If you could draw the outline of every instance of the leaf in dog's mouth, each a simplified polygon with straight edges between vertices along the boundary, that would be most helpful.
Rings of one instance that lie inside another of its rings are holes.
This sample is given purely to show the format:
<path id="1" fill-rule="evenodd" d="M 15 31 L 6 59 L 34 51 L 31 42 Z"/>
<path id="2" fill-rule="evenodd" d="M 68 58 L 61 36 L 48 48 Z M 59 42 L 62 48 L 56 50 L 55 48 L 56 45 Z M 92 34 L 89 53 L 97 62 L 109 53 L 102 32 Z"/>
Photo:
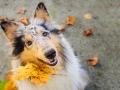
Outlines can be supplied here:
<path id="1" fill-rule="evenodd" d="M 50 80 L 50 76 L 48 75 L 60 75 L 56 73 L 58 72 L 57 71 L 62 68 L 57 66 L 55 67 L 50 67 L 44 64 L 37 65 L 32 63 L 29 63 L 25 66 L 18 66 L 20 67 L 13 69 L 15 70 L 11 70 L 14 72 L 18 72 L 16 74 L 12 76 L 12 80 L 15 81 L 24 80 L 29 78 L 31 82 L 38 84 L 41 86 L 44 84 L 45 84 Z"/>

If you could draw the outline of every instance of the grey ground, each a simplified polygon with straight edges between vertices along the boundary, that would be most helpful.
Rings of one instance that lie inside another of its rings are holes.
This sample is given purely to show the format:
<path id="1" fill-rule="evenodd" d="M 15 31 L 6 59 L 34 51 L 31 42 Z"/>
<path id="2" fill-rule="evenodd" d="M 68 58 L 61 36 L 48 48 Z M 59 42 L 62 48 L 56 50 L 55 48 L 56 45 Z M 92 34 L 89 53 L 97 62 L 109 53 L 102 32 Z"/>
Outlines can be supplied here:
<path id="1" fill-rule="evenodd" d="M 74 16 L 76 19 L 75 23 L 73 26 L 69 26 L 66 31 L 63 32 L 67 39 L 73 47 L 76 52 L 81 59 L 81 62 L 86 70 L 87 70 L 89 75 L 90 75 L 91 81 L 90 85 L 87 88 L 87 90 L 120 90 L 120 6 L 118 6 L 118 2 L 120 2 L 120 0 L 45 0 L 43 1 L 48 9 L 53 20 L 55 19 L 58 24 L 65 24 L 65 22 L 66 18 L 70 15 Z M 37 5 L 41 0 L 0 0 L 0 16 L 7 16 L 10 18 L 15 18 L 17 21 L 19 17 L 25 16 L 30 17 L 32 16 Z M 10 62 L 12 58 L 11 57 L 9 53 L 8 55 L 8 48 L 10 48 L 6 45 L 8 42 L 6 38 L 1 29 L 0 30 L 0 58 L 1 56 L 0 63 L 0 80 L 6 77 L 6 74 L 9 69 L 10 71 Z M 99 63 L 98 65 L 94 67 L 88 64 L 88 59 L 94 56 L 98 56 L 99 58 Z M 88 37 L 87 37 L 83 35 L 84 30 L 88 30 L 86 29 L 94 29 L 94 34 Z M 21 7 L 25 7 L 28 11 L 23 15 L 16 14 L 17 9 Z M 84 18 L 84 15 L 88 13 L 90 14 L 94 17 L 92 19 L 88 20 Z"/>

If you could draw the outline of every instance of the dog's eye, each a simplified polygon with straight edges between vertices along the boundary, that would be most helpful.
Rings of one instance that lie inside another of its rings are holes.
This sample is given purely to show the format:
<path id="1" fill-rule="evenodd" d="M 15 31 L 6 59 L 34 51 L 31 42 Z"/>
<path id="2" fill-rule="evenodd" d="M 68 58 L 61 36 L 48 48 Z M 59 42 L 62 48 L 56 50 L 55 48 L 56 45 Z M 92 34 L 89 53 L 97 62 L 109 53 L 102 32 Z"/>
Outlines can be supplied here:
<path id="1" fill-rule="evenodd" d="M 45 37 L 49 35 L 49 33 L 48 32 L 44 32 L 41 34 Z"/>
<path id="2" fill-rule="evenodd" d="M 32 45 L 32 41 L 27 41 L 27 45 L 29 46 Z"/>

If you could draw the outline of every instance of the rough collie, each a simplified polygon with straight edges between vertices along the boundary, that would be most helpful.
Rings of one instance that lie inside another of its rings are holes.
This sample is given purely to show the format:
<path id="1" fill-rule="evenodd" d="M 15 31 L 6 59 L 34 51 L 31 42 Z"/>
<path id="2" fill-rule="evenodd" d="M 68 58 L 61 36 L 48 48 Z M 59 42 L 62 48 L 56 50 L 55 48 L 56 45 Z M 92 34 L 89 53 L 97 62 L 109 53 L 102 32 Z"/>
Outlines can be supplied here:
<path id="1" fill-rule="evenodd" d="M 62 76 L 51 76 L 51 80 L 46 84 L 42 85 L 44 86 L 38 86 L 40 85 L 30 82 L 30 80 L 28 79 L 15 82 L 17 87 L 18 87 L 18 90 L 84 90 L 87 84 L 88 84 L 89 78 L 86 72 L 82 67 L 79 61 L 80 61 L 76 56 L 73 51 L 71 47 L 64 37 L 59 31 L 60 29 L 59 25 L 55 25 L 50 19 L 48 12 L 44 4 L 43 2 L 39 3 L 35 11 L 34 17 L 30 20 L 30 24 L 26 26 L 20 23 L 5 21 L 1 22 L 1 26 L 6 35 L 10 42 L 12 47 L 12 57 L 13 55 L 12 67 L 13 69 L 26 64 L 26 63 L 31 62 L 37 63 L 41 62 L 45 64 L 50 66 L 51 68 L 56 66 L 60 66 L 63 67 L 62 69 L 57 72 L 60 73 L 66 74 L 66 77 Z"/>

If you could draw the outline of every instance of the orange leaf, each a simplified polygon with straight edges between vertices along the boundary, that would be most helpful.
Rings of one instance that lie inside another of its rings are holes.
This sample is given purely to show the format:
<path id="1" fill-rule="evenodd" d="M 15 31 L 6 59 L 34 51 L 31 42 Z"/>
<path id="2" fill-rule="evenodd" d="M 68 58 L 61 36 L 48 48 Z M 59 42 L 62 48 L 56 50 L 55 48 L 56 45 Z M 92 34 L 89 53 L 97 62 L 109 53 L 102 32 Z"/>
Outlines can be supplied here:
<path id="1" fill-rule="evenodd" d="M 93 29 L 89 29 L 85 31 L 84 30 L 84 35 L 87 36 L 91 35 L 94 31 Z"/>
<path id="2" fill-rule="evenodd" d="M 28 22 L 28 18 L 24 16 L 25 17 L 20 18 L 18 21 L 26 25 L 30 24 Z"/>
<path id="3" fill-rule="evenodd" d="M 11 71 L 9 71 L 7 75 L 6 81 L 7 79 L 7 81 L 11 81 L 12 79 L 13 72 Z"/>
<path id="4" fill-rule="evenodd" d="M 94 57 L 89 59 L 89 64 L 93 66 L 95 66 L 98 62 L 98 57 Z"/>
<path id="5" fill-rule="evenodd" d="M 18 90 L 14 83 L 9 81 L 8 81 L 4 87 L 4 90 Z"/>
<path id="6" fill-rule="evenodd" d="M 69 25 L 73 25 L 75 21 L 75 18 L 73 16 L 69 16 L 67 19 L 66 24 Z"/>

